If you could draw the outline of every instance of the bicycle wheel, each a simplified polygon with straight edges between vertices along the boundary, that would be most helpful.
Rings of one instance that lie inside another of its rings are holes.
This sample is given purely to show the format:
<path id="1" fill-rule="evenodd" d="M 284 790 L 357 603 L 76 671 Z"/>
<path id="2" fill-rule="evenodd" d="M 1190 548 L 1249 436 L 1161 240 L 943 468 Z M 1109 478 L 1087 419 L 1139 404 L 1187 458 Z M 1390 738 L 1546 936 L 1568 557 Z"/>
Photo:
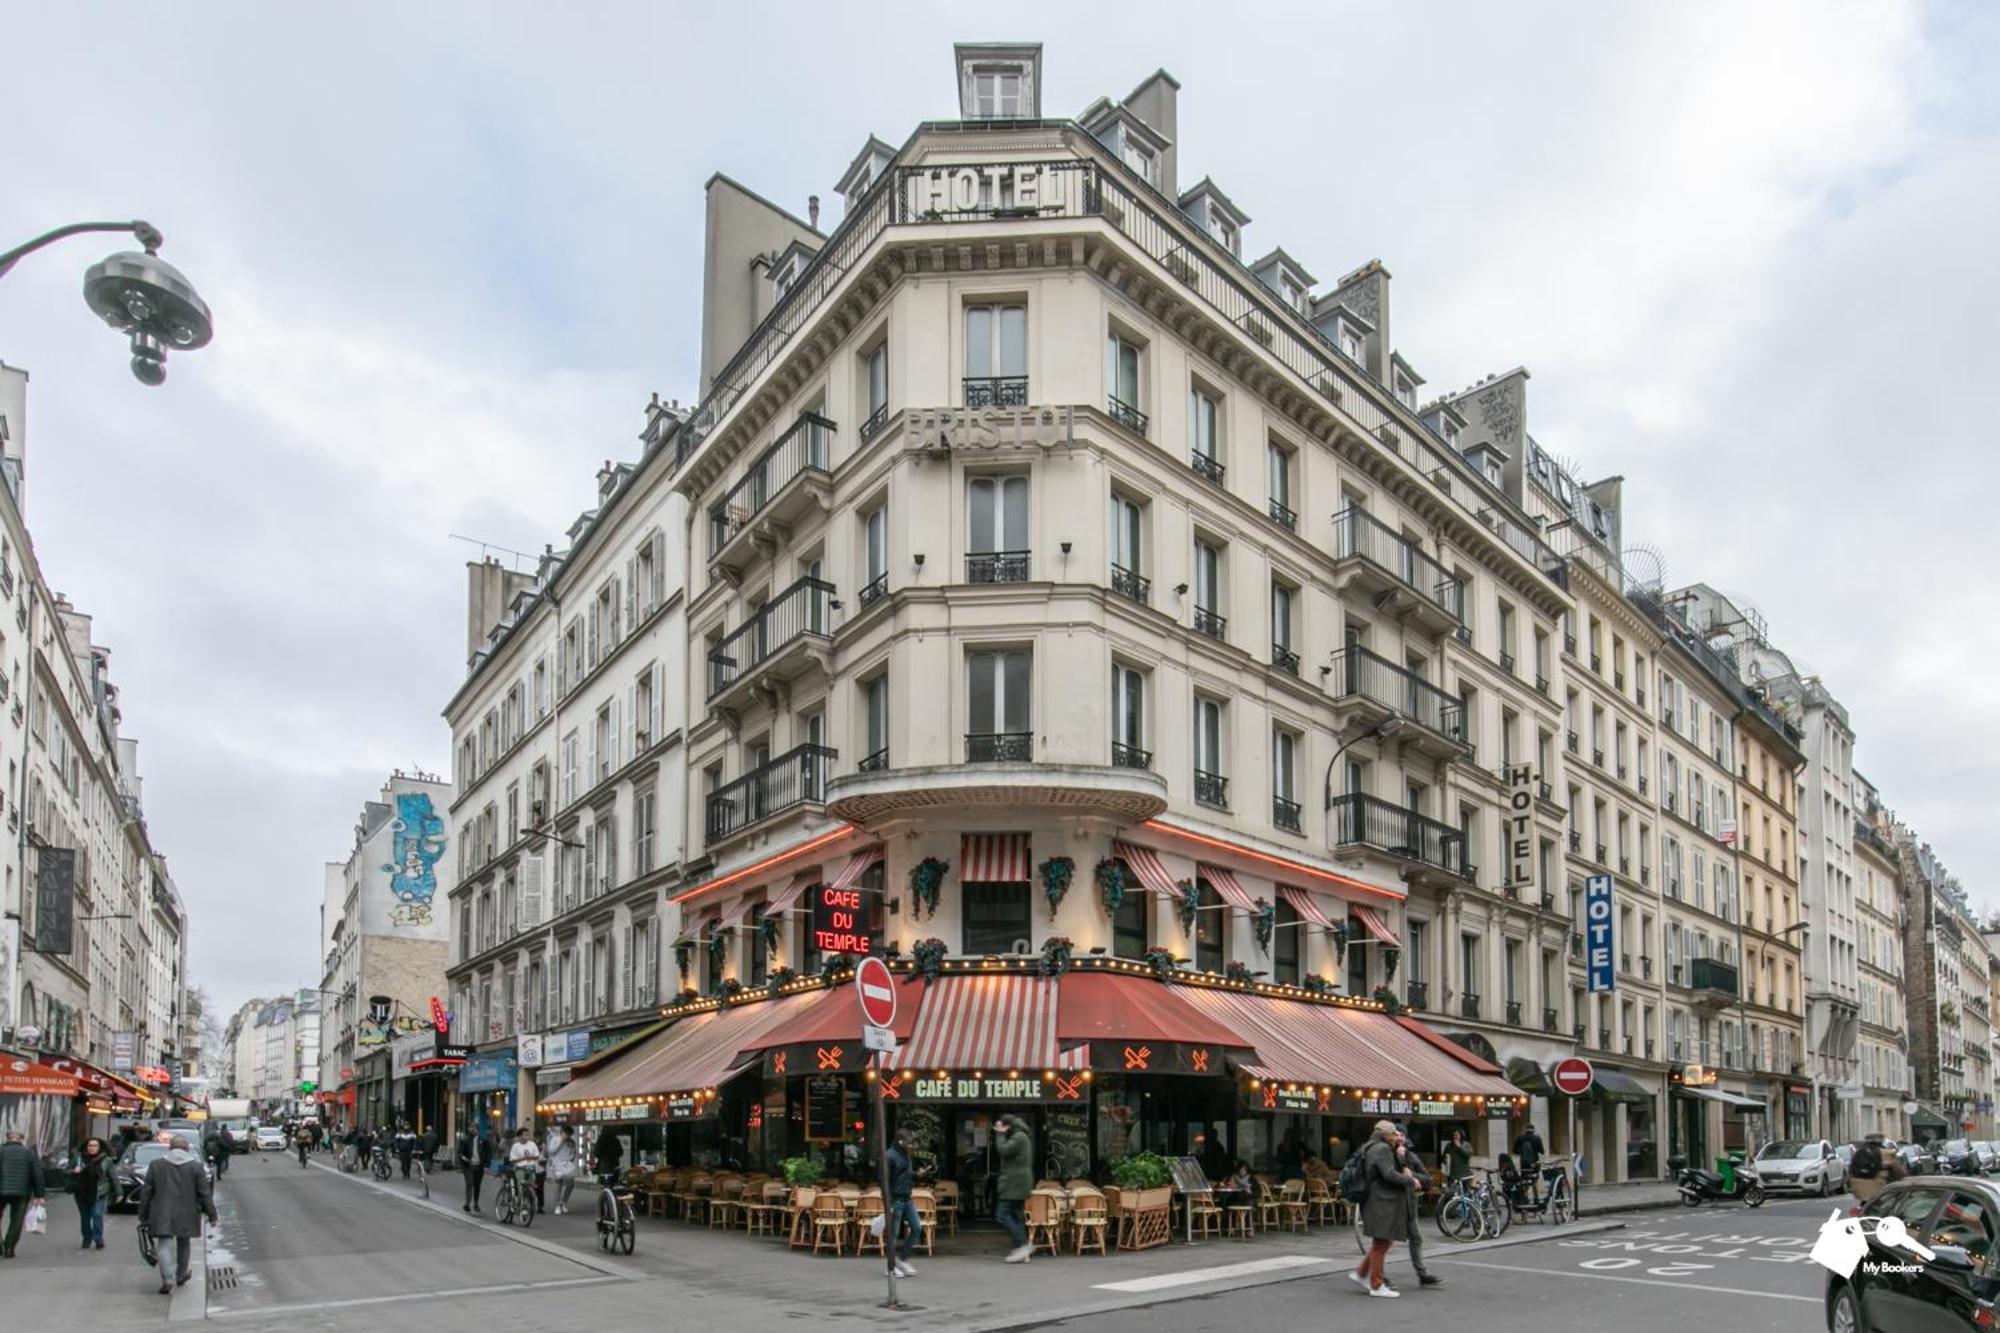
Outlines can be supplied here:
<path id="1" fill-rule="evenodd" d="M 636 1224 L 633 1212 L 629 1204 L 620 1203 L 617 1239 L 618 1248 L 629 1257 L 634 1251 L 636 1240 Z"/>
<path id="2" fill-rule="evenodd" d="M 1351 1226 L 1358 1252 L 1365 1254 L 1370 1247 L 1370 1242 L 1363 1229 L 1361 1210 L 1358 1206 L 1353 1209 L 1353 1216 Z"/>
<path id="3" fill-rule="evenodd" d="M 1464 1195 L 1455 1195 L 1441 1202 L 1436 1211 L 1435 1220 L 1439 1231 L 1446 1238 L 1455 1241 L 1466 1239 L 1469 1232 L 1476 1233 L 1483 1230 L 1484 1224 L 1479 1212 L 1470 1198 Z"/>
<path id="4" fill-rule="evenodd" d="M 1483 1230 L 1490 1238 L 1497 1239 L 1505 1233 L 1511 1224 L 1512 1212 L 1503 1199 L 1489 1193 L 1481 1201 L 1481 1213 Z"/>

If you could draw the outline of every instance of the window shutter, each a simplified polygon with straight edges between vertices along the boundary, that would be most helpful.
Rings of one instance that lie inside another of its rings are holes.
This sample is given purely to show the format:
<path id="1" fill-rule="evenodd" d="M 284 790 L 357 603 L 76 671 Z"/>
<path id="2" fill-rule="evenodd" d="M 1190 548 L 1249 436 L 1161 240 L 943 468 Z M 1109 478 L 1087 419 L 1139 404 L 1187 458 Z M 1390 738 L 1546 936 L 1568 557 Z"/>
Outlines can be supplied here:
<path id="1" fill-rule="evenodd" d="M 593 892 L 596 884 L 596 849 L 597 839 L 594 825 L 590 834 L 583 839 L 582 866 L 583 891 L 586 896 Z"/>
<path id="2" fill-rule="evenodd" d="M 651 539 L 652 554 L 649 596 L 651 608 L 656 610 L 665 600 L 665 569 L 666 549 L 664 533 L 656 532 Z"/>
<path id="3" fill-rule="evenodd" d="M 610 752 L 604 763 L 606 773 L 616 772 L 628 757 L 628 747 L 622 725 L 622 718 L 625 711 L 621 709 L 622 701 L 614 695 L 609 704 L 609 725 L 607 731 L 607 742 Z"/>
<path id="4" fill-rule="evenodd" d="M 661 722 L 662 708 L 663 670 L 657 662 L 650 669 L 650 681 L 648 715 L 646 720 L 647 734 L 652 742 L 657 743 L 662 737 Z"/>
<path id="5" fill-rule="evenodd" d="M 543 856 L 528 856 L 523 858 L 520 894 L 521 925 L 523 929 L 539 926 L 543 919 L 546 884 L 546 862 Z"/>
<path id="6" fill-rule="evenodd" d="M 546 961 L 544 1020 L 551 1023 L 557 1021 L 559 1014 L 560 994 L 559 990 L 560 974 L 559 954 L 551 953 Z"/>
<path id="7" fill-rule="evenodd" d="M 636 1003 L 634 991 L 634 956 L 635 928 L 628 924 L 624 931 L 623 960 L 620 1008 L 630 1009 Z"/>
<path id="8" fill-rule="evenodd" d="M 641 721 L 638 715 L 637 700 L 637 686 L 636 681 L 628 686 L 624 710 L 624 722 L 623 743 L 625 758 L 627 762 L 637 758 L 639 751 L 636 734 Z"/>
<path id="9" fill-rule="evenodd" d="M 649 1003 L 657 1002 L 659 995 L 660 945 L 660 917 L 654 916 L 647 921 L 645 971 L 647 999 Z"/>
<path id="10" fill-rule="evenodd" d="M 638 627 L 639 619 L 638 559 L 635 555 L 627 561 L 625 585 L 625 616 L 628 634 Z"/>

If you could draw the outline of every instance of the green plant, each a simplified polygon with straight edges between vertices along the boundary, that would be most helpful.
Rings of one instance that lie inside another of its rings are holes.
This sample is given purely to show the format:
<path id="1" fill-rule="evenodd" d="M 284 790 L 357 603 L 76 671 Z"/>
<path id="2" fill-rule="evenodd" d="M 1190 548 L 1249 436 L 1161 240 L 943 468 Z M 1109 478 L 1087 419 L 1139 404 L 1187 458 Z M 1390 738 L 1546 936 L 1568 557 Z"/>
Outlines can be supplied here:
<path id="1" fill-rule="evenodd" d="M 733 977 L 723 980 L 717 988 L 717 992 L 720 997 L 726 999 L 732 999 L 740 995 L 744 989 L 743 983 L 739 979 Z"/>
<path id="2" fill-rule="evenodd" d="M 1045 940 L 1037 967 L 1038 973 L 1043 976 L 1059 976 L 1070 970 L 1074 942 L 1066 936 L 1049 936 Z"/>
<path id="3" fill-rule="evenodd" d="M 1057 856 L 1045 860 L 1038 868 L 1042 881 L 1051 919 L 1055 917 L 1062 901 L 1068 893 L 1072 883 L 1075 865 L 1074 860 L 1067 856 Z"/>
<path id="4" fill-rule="evenodd" d="M 1232 960 L 1225 966 L 1225 975 L 1230 981 L 1246 984 L 1250 983 L 1262 973 L 1251 970 L 1246 963 Z"/>
<path id="5" fill-rule="evenodd" d="M 1170 951 L 1156 947 L 1147 949 L 1142 959 L 1151 969 L 1156 978 L 1164 980 L 1172 974 L 1178 965 L 1178 960 Z"/>
<path id="6" fill-rule="evenodd" d="M 780 939 L 781 918 L 775 915 L 766 915 L 761 917 L 758 923 L 762 944 L 767 953 L 776 951 L 779 947 Z"/>
<path id="7" fill-rule="evenodd" d="M 795 1186 L 814 1186 L 825 1176 L 825 1169 L 819 1158 L 798 1156 L 784 1159 L 781 1164 L 781 1171 L 787 1183 Z"/>
<path id="8" fill-rule="evenodd" d="M 775 997 L 781 992 L 782 988 L 796 978 L 794 970 L 788 967 L 780 967 L 770 973 L 767 979 L 766 988 L 769 994 Z"/>
<path id="9" fill-rule="evenodd" d="M 912 948 L 912 958 L 917 971 L 923 978 L 927 986 L 939 977 L 948 947 L 945 941 L 936 937 L 928 937 L 915 943 Z"/>
<path id="10" fill-rule="evenodd" d="M 1112 1164 L 1111 1171 L 1114 1182 L 1124 1189 L 1149 1189 L 1169 1185 L 1172 1180 L 1171 1171 L 1165 1159 L 1155 1153 L 1147 1151 L 1129 1155 Z"/>
<path id="11" fill-rule="evenodd" d="M 1329 995 L 1335 992 L 1331 982 L 1324 977 L 1317 974 L 1311 974 L 1302 978 L 1299 984 L 1301 989 L 1312 995 L 1318 996 Z"/>
<path id="12" fill-rule="evenodd" d="M 709 969 L 712 977 L 720 977 L 725 962 L 728 940 L 727 935 L 717 928 L 708 940 L 707 946 Z"/>
<path id="13" fill-rule="evenodd" d="M 1176 911 L 1184 934 L 1192 936 L 1198 919 L 1199 897 L 1197 887 L 1191 880 L 1181 880 L 1177 886 L 1179 892 L 1175 902 Z"/>
<path id="14" fill-rule="evenodd" d="M 1252 921 L 1255 940 L 1260 952 L 1268 955 L 1276 924 L 1274 905 L 1259 897 L 1256 901 Z"/>
<path id="15" fill-rule="evenodd" d="M 684 986 L 691 970 L 693 952 L 697 942 L 690 936 L 683 934 L 674 940 L 672 947 L 678 973 Z"/>
<path id="16" fill-rule="evenodd" d="M 1102 904 L 1107 914 L 1115 917 L 1121 907 L 1128 888 L 1128 876 L 1123 863 L 1113 858 L 1107 857 L 1100 860 L 1094 868 L 1094 877 L 1098 887 Z"/>
<path id="17" fill-rule="evenodd" d="M 948 862 L 934 857 L 928 857 L 911 868 L 909 882 L 914 901 L 919 910 L 912 914 L 920 918 L 924 914 L 935 916 L 944 878 L 949 868 Z"/>
<path id="18" fill-rule="evenodd" d="M 1385 986 L 1378 986 L 1372 994 L 1372 998 L 1383 1005 L 1385 1011 L 1391 1014 L 1396 1014 L 1402 1011 L 1403 1006 L 1401 1001 L 1394 991 Z"/>

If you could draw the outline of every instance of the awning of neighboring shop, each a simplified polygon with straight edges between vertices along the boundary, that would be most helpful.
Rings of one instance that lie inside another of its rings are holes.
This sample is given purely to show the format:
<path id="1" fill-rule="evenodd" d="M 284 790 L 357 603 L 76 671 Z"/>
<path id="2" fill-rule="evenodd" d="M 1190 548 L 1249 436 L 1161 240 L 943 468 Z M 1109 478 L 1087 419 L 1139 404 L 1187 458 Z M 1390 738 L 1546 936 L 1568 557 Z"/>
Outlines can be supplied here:
<path id="1" fill-rule="evenodd" d="M 882 846 L 876 845 L 861 850 L 853 854 L 829 882 L 829 888 L 837 891 L 849 888 L 874 865 L 884 859 Z M 1025 847 L 1022 854 L 1025 858 Z"/>
<path id="2" fill-rule="evenodd" d="M 1538 1096 L 1552 1095 L 1553 1088 L 1546 1070 L 1537 1062 L 1526 1057 L 1517 1056 L 1508 1060 L 1505 1071 L 1508 1081 L 1523 1092 Z"/>
<path id="3" fill-rule="evenodd" d="M 544 1106 L 567 1105 L 589 1101 L 623 1099 L 716 1087 L 745 1066 L 740 1053 L 773 1026 L 795 1016 L 823 997 L 819 991 L 707 1010 L 675 1021 L 672 1026 L 647 1039 L 627 1043 L 620 1056 L 570 1083 Z"/>
<path id="4" fill-rule="evenodd" d="M 1761 1101 L 1719 1089 L 1677 1086 L 1676 1091 L 1697 1098 L 1741 1109 L 1763 1111 L 1767 1109 Z"/>
<path id="5" fill-rule="evenodd" d="M 1630 1075 L 1601 1066 L 1594 1066 L 1593 1092 L 1600 1100 L 1635 1103 L 1651 1102 L 1656 1094 Z"/>
<path id="6" fill-rule="evenodd" d="M 1427 1040 L 1412 1019 L 1408 1024 L 1378 1011 L 1189 986 L 1180 990 L 1186 1000 L 1254 1047 L 1254 1054 L 1234 1061 L 1243 1072 L 1266 1080 L 1509 1098 L 1519 1095 L 1515 1087 L 1470 1052 L 1456 1052 L 1449 1042 Z"/>
<path id="7" fill-rule="evenodd" d="M 1062 1049 L 1058 1036 L 1058 979 L 1017 973 L 941 977 L 926 992 L 909 1040 L 881 1061 L 887 1069 L 1075 1069 L 1087 1066 L 1088 1048 Z"/>
<path id="8" fill-rule="evenodd" d="M 1912 1127 L 1922 1126 L 1922 1127 L 1948 1130 L 1954 1127 L 1951 1121 L 1930 1107 L 1920 1105 L 1918 1110 L 1911 1114 Z"/>
<path id="9" fill-rule="evenodd" d="M 766 916 L 775 915 L 789 910 L 821 877 L 816 869 L 796 873 L 787 885 L 770 897 L 765 906 Z"/>
<path id="10" fill-rule="evenodd" d="M 1276 887 L 1281 898 L 1293 908 L 1303 920 L 1309 923 L 1330 929 L 1333 924 L 1320 906 L 1315 895 L 1304 889 L 1287 884 L 1280 884 Z"/>
<path id="11" fill-rule="evenodd" d="M 1246 1048 L 1251 1044 L 1183 998 L 1181 988 L 1164 986 L 1150 977 L 1076 971 L 1060 979 L 1057 1020 L 1057 1039 L 1064 1044 L 1097 1040 L 1120 1042 L 1177 1042 L 1224 1048 Z"/>
<path id="12" fill-rule="evenodd" d="M 1252 899 L 1231 871 L 1225 868 L 1205 863 L 1198 865 L 1198 872 L 1223 902 L 1247 913 L 1256 911 Z"/>
<path id="13" fill-rule="evenodd" d="M 0 1060 L 0 1094 L 34 1096 L 74 1097 L 81 1089 L 78 1079 L 71 1073 L 26 1060 Z"/>
<path id="14" fill-rule="evenodd" d="M 1150 849 L 1123 842 L 1114 842 L 1113 853 L 1125 863 L 1146 890 L 1160 897 L 1173 898 L 1178 896 L 1178 890 L 1173 878 L 1166 870 L 1158 855 Z"/>
<path id="15" fill-rule="evenodd" d="M 1350 909 L 1353 916 L 1360 921 L 1366 933 L 1379 943 L 1400 948 L 1401 941 L 1390 931 L 1380 915 L 1374 908 L 1364 905 L 1353 905 Z"/>
<path id="16" fill-rule="evenodd" d="M 1031 879 L 1031 854 L 1029 838 L 1025 833 L 962 834 L 959 878 L 962 883 L 1003 883 L 1026 882 Z"/>

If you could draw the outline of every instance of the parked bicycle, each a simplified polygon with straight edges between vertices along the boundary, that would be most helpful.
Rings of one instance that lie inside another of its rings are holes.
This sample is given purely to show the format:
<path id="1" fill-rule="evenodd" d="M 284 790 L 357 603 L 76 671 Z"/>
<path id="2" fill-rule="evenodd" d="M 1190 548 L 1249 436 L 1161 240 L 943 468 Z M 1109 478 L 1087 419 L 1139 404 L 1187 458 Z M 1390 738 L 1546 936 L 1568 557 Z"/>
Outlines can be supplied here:
<path id="1" fill-rule="evenodd" d="M 430 1196 L 430 1187 L 428 1181 L 428 1172 L 425 1166 L 423 1158 L 419 1155 L 412 1160 L 412 1177 L 422 1198 L 428 1200 Z"/>
<path id="2" fill-rule="evenodd" d="M 1564 1165 L 1542 1165 L 1536 1176 L 1523 1180 L 1513 1188 L 1508 1197 L 1510 1212 L 1518 1216 L 1539 1217 L 1553 1225 L 1562 1225 L 1576 1219 L 1575 1199 L 1569 1171 Z"/>
<path id="3" fill-rule="evenodd" d="M 636 1237 L 636 1227 L 632 1192 L 607 1184 L 600 1192 L 598 1208 L 597 1231 L 601 1248 L 607 1252 L 618 1251 L 626 1255 L 633 1254 Z"/>
<path id="4" fill-rule="evenodd" d="M 357 1173 L 360 1167 L 360 1160 L 357 1145 L 349 1144 L 341 1148 L 338 1163 L 339 1169 L 346 1173 Z"/>
<path id="5" fill-rule="evenodd" d="M 377 1180 L 386 1181 L 391 1179 L 393 1168 L 390 1156 L 386 1147 L 376 1146 L 372 1153 L 371 1167 L 372 1173 Z"/>
<path id="6" fill-rule="evenodd" d="M 1448 1183 L 1435 1211 L 1435 1219 L 1441 1233 L 1451 1240 L 1497 1239 L 1511 1223 L 1512 1213 L 1496 1180 L 1497 1173 L 1488 1169 L 1483 1182 L 1476 1183 L 1468 1177 Z"/>
<path id="7" fill-rule="evenodd" d="M 515 1224 L 525 1228 L 531 1226 L 536 1213 L 536 1203 L 534 1193 L 534 1173 L 532 1168 L 517 1168 L 504 1174 L 494 1202 L 495 1218 L 503 1224 Z"/>

